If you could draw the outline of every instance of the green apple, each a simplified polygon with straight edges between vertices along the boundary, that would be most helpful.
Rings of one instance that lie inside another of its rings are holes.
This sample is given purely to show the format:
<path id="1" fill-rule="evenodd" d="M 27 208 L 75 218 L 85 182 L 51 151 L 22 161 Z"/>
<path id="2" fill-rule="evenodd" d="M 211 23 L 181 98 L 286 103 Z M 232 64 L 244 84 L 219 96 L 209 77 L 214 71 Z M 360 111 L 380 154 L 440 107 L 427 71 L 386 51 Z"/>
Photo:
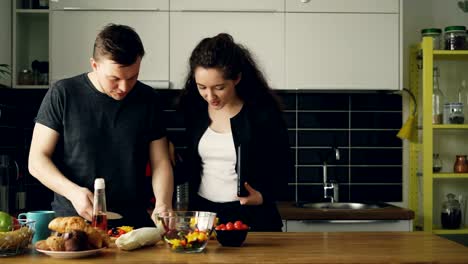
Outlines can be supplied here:
<path id="1" fill-rule="evenodd" d="M 0 211 L 0 232 L 4 232 L 11 231 L 12 223 L 12 218 L 8 213 Z"/>

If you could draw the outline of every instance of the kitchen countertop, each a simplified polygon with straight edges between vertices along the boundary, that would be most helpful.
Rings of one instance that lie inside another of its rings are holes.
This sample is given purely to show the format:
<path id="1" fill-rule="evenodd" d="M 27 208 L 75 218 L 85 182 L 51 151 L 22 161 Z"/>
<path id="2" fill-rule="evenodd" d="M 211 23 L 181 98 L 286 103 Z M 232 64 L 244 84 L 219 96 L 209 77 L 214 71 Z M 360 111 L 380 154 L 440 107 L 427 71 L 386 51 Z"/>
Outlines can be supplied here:
<path id="1" fill-rule="evenodd" d="M 283 220 L 409 220 L 414 219 L 414 212 L 411 210 L 394 206 L 375 209 L 349 209 L 351 210 L 343 209 L 321 209 L 299 208 L 294 206 L 294 202 L 278 202 L 278 209 Z"/>
<path id="2" fill-rule="evenodd" d="M 222 247 L 215 240 L 210 241 L 204 252 L 199 254 L 173 253 L 161 242 L 154 246 L 131 251 L 122 251 L 115 248 L 106 249 L 100 254 L 93 257 L 81 259 L 57 259 L 35 252 L 14 257 L 0 258 L 0 263 L 21 264 L 88 263 L 217 263 L 318 263 L 468 263 L 468 248 L 446 239 L 425 232 L 360 232 L 354 233 L 324 232 L 322 233 L 250 233 L 243 247 Z"/>

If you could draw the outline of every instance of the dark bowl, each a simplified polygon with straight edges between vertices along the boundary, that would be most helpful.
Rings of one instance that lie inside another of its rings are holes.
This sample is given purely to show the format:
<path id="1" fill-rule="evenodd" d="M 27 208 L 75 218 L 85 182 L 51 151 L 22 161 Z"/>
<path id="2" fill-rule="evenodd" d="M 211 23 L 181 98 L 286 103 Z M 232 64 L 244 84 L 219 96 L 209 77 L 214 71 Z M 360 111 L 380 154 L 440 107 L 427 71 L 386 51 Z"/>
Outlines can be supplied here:
<path id="1" fill-rule="evenodd" d="M 242 245 L 245 240 L 248 233 L 248 230 L 215 230 L 217 239 L 218 241 L 222 246 L 239 247 Z"/>

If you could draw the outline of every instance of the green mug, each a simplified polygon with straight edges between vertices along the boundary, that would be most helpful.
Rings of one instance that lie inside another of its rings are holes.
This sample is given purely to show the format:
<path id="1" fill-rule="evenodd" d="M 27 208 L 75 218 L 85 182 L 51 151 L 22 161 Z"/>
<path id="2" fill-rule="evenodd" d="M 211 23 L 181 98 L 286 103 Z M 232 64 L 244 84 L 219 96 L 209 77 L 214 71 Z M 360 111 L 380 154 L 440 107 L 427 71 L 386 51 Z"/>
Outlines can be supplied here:
<path id="1" fill-rule="evenodd" d="M 55 212 L 53 211 L 42 210 L 40 211 L 31 211 L 26 213 L 22 213 L 18 215 L 18 219 L 23 219 L 32 220 L 36 221 L 35 226 L 35 232 L 33 238 L 33 243 L 34 245 L 37 241 L 46 239 L 50 234 L 50 232 L 48 228 L 49 222 L 55 218 Z"/>

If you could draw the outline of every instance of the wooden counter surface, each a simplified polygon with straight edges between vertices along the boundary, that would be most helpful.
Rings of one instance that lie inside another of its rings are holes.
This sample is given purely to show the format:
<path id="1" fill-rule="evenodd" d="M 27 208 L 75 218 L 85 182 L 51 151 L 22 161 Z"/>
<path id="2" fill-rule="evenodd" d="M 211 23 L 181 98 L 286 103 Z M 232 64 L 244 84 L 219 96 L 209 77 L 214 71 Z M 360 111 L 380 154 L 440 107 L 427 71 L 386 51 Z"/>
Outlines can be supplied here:
<path id="1" fill-rule="evenodd" d="M 203 253 L 188 254 L 171 252 L 162 242 L 155 246 L 131 251 L 121 251 L 115 248 L 106 249 L 100 254 L 94 257 L 79 259 L 55 259 L 37 252 L 6 258 L 0 258 L 0 263 L 17 264 L 94 263 L 214 263 L 240 263 L 244 264 L 257 263 L 396 263 L 468 263 L 468 248 L 456 243 L 434 235 L 421 232 L 352 232 L 340 233 L 335 232 L 331 233 L 249 233 L 243 247 L 221 247 L 217 241 L 210 241 L 207 247 Z"/>
<path id="2" fill-rule="evenodd" d="M 294 206 L 294 202 L 279 202 L 277 207 L 283 220 L 407 220 L 414 219 L 414 211 L 407 209 L 393 206 L 384 208 L 359 210 L 359 209 L 346 210 L 344 209 L 321 209 L 299 208 Z"/>

